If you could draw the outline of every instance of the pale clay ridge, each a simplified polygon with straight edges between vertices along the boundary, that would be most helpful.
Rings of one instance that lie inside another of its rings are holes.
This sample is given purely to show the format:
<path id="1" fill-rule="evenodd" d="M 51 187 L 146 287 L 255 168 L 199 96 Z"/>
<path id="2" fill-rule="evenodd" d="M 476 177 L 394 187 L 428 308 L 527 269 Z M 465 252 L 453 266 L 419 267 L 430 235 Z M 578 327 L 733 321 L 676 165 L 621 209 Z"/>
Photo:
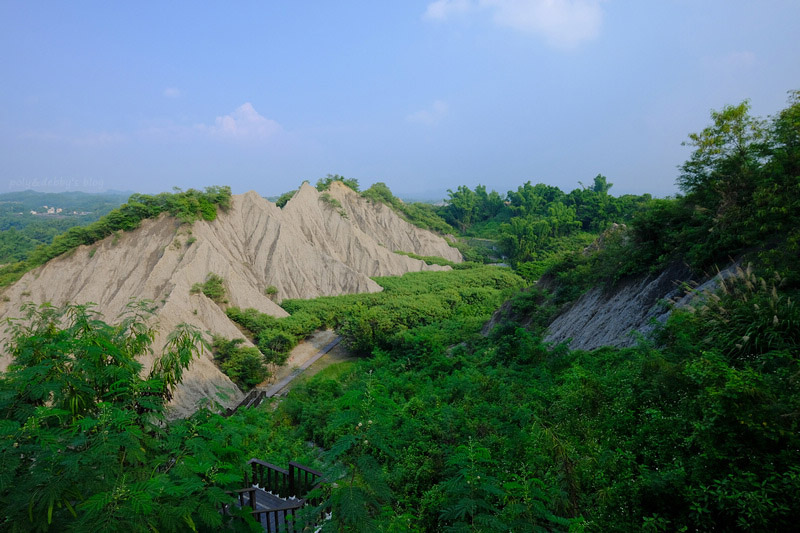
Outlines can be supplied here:
<path id="1" fill-rule="evenodd" d="M 603 346 L 626 347 L 636 346 L 641 339 L 646 337 L 655 329 L 656 325 L 665 323 L 671 312 L 671 307 L 665 304 L 670 301 L 674 307 L 681 308 L 692 305 L 708 291 L 712 292 L 717 289 L 721 280 L 731 277 L 738 265 L 733 264 L 705 281 L 695 289 L 687 292 L 683 286 L 694 281 L 688 268 L 681 265 L 672 265 L 657 275 L 641 276 L 621 284 L 608 293 L 599 287 L 592 288 L 555 319 L 549 326 L 545 341 L 555 344 L 568 341 L 570 349 L 592 350 Z"/>
<path id="2" fill-rule="evenodd" d="M 158 351 L 177 324 L 186 322 L 207 333 L 219 334 L 228 338 L 242 338 L 240 331 L 220 307 L 202 294 L 190 295 L 192 284 L 203 281 L 211 271 L 224 278 L 229 306 L 251 307 L 274 316 L 286 316 L 286 312 L 264 294 L 267 287 L 276 286 L 279 299 L 380 291 L 380 287 L 369 277 L 401 274 L 413 271 L 447 269 L 394 253 L 398 250 L 423 255 L 436 255 L 460 263 L 461 254 L 440 237 L 405 222 L 386 206 L 374 204 L 339 183 L 333 183 L 329 194 L 341 202 L 346 218 L 337 208 L 323 201 L 315 188 L 305 184 L 282 210 L 253 191 L 233 197 L 231 208 L 212 222 L 198 221 L 188 227 L 167 216 L 143 221 L 138 230 L 112 237 L 54 259 L 31 272 L 3 292 L 4 302 L 0 304 L 0 320 L 19 316 L 22 301 L 49 302 L 55 305 L 94 302 L 107 321 L 115 321 L 132 298 L 152 300 L 157 307 L 154 320 L 159 332 L 153 345 Z M 241 391 L 213 365 L 211 353 L 204 353 L 190 365 L 172 403 L 171 416 L 187 416 L 208 398 L 227 406 L 234 406 L 242 397 Z M 7 355 L 0 356 L 0 370 L 4 370 L 10 361 Z M 152 356 L 141 360 L 147 370 L 152 364 Z"/>

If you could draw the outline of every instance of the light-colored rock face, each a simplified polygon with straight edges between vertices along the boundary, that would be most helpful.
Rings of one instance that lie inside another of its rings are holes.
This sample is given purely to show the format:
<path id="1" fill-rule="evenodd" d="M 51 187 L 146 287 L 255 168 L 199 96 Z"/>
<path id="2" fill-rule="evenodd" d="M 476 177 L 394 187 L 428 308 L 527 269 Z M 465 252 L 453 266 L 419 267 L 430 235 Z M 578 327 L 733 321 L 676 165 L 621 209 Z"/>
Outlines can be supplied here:
<path id="1" fill-rule="evenodd" d="M 683 280 L 663 272 L 660 276 L 643 278 L 625 284 L 608 293 L 599 287 L 593 288 L 582 296 L 567 310 L 559 316 L 550 324 L 545 341 L 555 343 L 568 341 L 571 349 L 589 350 L 603 346 L 627 347 L 636 345 L 641 336 L 652 330 L 651 320 L 661 317 L 666 318 L 667 309 L 659 302 L 672 296 L 678 290 L 676 282 Z"/>
<path id="2" fill-rule="evenodd" d="M 368 200 L 355 193 L 340 182 L 333 182 L 329 192 L 330 196 L 338 200 L 342 205 L 353 223 L 365 234 L 382 236 L 381 244 L 393 251 L 400 251 L 411 252 L 423 256 L 438 256 L 453 262 L 461 262 L 463 258 L 458 250 L 448 245 L 439 237 L 428 231 L 416 227 L 399 218 L 391 208 L 384 204 Z"/>
<path id="3" fill-rule="evenodd" d="M 554 343 L 569 341 L 570 349 L 590 350 L 603 346 L 632 347 L 653 331 L 657 324 L 665 323 L 673 308 L 681 308 L 694 303 L 697 298 L 717 289 L 720 280 L 731 276 L 736 267 L 735 263 L 687 293 L 684 286 L 693 283 L 691 274 L 687 267 L 679 266 L 670 267 L 656 276 L 648 276 L 626 282 L 609 293 L 600 288 L 591 289 L 560 315 L 550 325 L 544 341 Z"/>
<path id="4" fill-rule="evenodd" d="M 460 254 L 439 237 L 406 223 L 383 205 L 377 206 L 335 182 L 329 195 L 341 201 L 346 217 L 335 207 L 322 200 L 317 190 L 305 184 L 282 210 L 253 191 L 233 197 L 231 209 L 212 222 L 198 221 L 188 227 L 167 216 L 144 221 L 137 230 L 104 240 L 55 259 L 28 274 L 3 292 L 0 319 L 18 316 L 21 303 L 28 301 L 57 304 L 94 302 L 107 321 L 114 321 L 132 298 L 152 300 L 157 307 L 155 318 L 159 332 L 153 347 L 162 348 L 170 331 L 179 323 L 189 323 L 204 331 L 235 339 L 243 335 L 227 317 L 223 309 L 202 294 L 189 294 L 193 284 L 204 281 L 210 272 L 223 277 L 229 306 L 251 307 L 276 317 L 286 316 L 286 312 L 264 294 L 269 285 L 278 288 L 277 298 L 304 298 L 381 290 L 370 277 L 444 268 L 393 253 L 396 249 L 421 255 L 437 255 L 460 262 Z M 214 366 L 211 353 L 204 353 L 192 364 L 174 398 L 173 415 L 183 416 L 195 411 L 197 403 L 209 398 L 228 406 L 238 403 L 242 395 L 235 385 Z M 4 354 L 0 359 L 0 370 L 4 370 L 10 361 Z M 149 368 L 152 356 L 141 361 Z"/>

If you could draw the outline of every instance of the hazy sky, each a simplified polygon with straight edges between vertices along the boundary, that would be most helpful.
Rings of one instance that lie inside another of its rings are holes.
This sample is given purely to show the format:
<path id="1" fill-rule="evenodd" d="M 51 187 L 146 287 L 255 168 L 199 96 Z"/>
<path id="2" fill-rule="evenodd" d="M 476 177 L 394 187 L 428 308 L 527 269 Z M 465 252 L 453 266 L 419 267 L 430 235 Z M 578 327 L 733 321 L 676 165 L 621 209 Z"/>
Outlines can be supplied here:
<path id="1" fill-rule="evenodd" d="M 272 196 L 333 172 L 358 179 L 364 186 L 383 180 L 397 195 L 420 198 L 443 197 L 445 189 L 482 183 L 503 193 L 529 180 L 555 185 L 568 192 L 602 172 L 615 185 L 611 193 L 675 194 L 676 168 L 690 153 L 680 142 L 709 123 L 709 111 L 750 98 L 755 115 L 770 116 L 786 106 L 787 91 L 800 88 L 800 0 L 527 0 L 167 2 L 0 1 L 0 192 L 27 189 L 153 192 L 228 183 L 236 193 L 251 189 Z"/>

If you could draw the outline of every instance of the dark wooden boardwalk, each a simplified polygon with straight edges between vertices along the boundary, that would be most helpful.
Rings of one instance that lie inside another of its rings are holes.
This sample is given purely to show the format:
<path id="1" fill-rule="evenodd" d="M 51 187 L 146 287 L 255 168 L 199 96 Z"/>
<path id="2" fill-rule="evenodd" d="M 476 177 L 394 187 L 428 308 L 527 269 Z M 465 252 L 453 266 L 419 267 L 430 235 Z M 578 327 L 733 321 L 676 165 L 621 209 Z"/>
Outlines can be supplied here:
<path id="1" fill-rule="evenodd" d="M 322 473 L 294 462 L 289 462 L 289 469 L 284 469 L 257 459 L 251 459 L 248 463 L 250 472 L 246 473 L 248 487 L 235 492 L 238 500 L 237 505 L 242 508 L 249 507 L 253 518 L 269 533 L 303 531 L 303 526 L 297 522 L 298 515 L 305 507 L 309 510 L 320 504 L 322 500 L 318 495 L 311 498 L 311 494 L 318 494 L 318 490 L 326 483 Z M 315 518 L 308 518 L 317 522 L 321 516 Z"/>
<path id="2" fill-rule="evenodd" d="M 295 498 L 284 499 L 254 486 L 254 491 L 244 493 L 241 505 L 250 507 L 255 511 L 254 517 L 268 533 L 274 532 L 295 531 L 294 515 L 300 509 L 301 501 Z"/>

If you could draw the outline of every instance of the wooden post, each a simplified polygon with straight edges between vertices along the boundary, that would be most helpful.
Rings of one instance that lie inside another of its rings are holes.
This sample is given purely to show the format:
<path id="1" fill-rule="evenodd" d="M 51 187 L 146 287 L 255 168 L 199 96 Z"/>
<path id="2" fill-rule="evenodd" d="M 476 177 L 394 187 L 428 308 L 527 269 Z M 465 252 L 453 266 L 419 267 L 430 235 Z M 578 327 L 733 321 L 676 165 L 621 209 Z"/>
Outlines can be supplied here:
<path id="1" fill-rule="evenodd" d="M 296 469 L 294 465 L 290 461 L 289 466 L 289 496 L 298 496 L 296 492 L 295 477 L 296 473 Z"/>

